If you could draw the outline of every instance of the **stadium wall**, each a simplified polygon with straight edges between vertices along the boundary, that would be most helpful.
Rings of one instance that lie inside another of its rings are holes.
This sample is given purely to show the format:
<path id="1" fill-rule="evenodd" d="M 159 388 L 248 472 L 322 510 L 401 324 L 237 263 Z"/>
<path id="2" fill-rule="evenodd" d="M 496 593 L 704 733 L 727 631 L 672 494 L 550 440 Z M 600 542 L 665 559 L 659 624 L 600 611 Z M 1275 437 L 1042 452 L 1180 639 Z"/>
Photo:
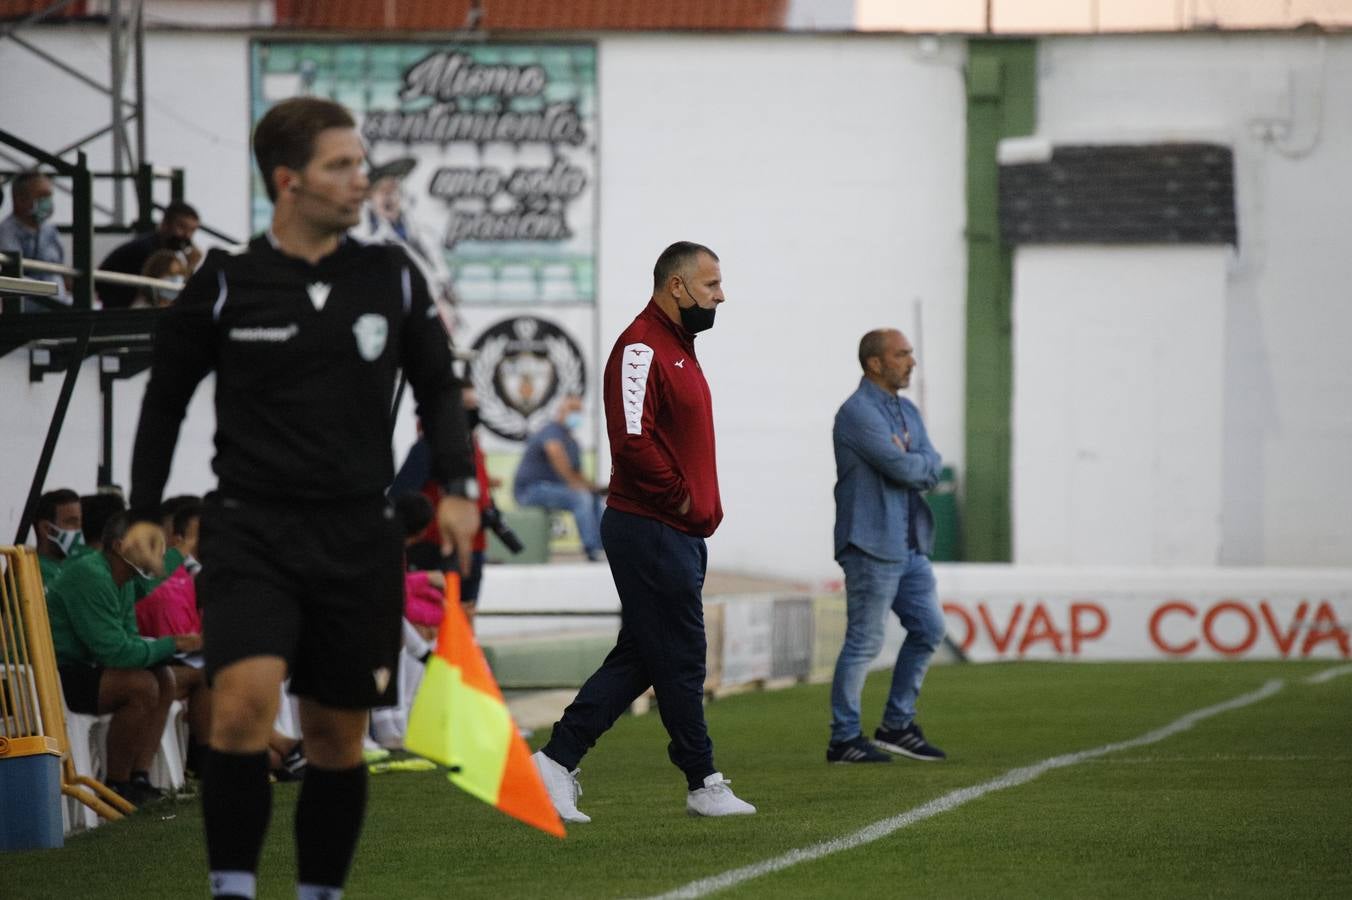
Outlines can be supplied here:
<path id="1" fill-rule="evenodd" d="M 1338 463 L 1352 456 L 1352 363 L 1337 345 L 1352 323 L 1352 310 L 1333 293 L 1352 280 L 1352 258 L 1338 244 L 1352 204 L 1343 162 L 1352 143 L 1352 111 L 1335 102 L 1352 82 L 1352 38 L 1277 35 L 1047 38 L 1039 46 L 1038 132 L 1055 143 L 1213 140 L 1235 148 L 1239 250 L 1142 246 L 1021 248 L 1015 259 L 1014 559 L 1020 563 L 1345 565 L 1352 557 L 1352 479 Z M 889 323 L 915 333 L 917 309 L 923 309 L 922 392 L 934 443 L 963 471 L 963 42 L 897 36 L 609 35 L 600 37 L 600 343 L 602 352 L 647 297 L 652 259 L 676 235 L 705 241 L 722 253 L 729 303 L 699 349 L 714 391 L 726 522 L 710 546 L 714 566 L 807 579 L 833 577 L 830 421 L 857 378 L 853 345 L 865 329 Z M 156 164 L 187 167 L 189 196 L 213 226 L 241 236 L 247 232 L 248 33 L 153 31 L 147 37 L 148 148 Z M 0 93 L 0 121 L 29 141 L 62 147 L 107 120 L 107 100 L 11 43 L 0 41 L 0 70 L 15 89 Z M 60 383 L 29 384 L 23 352 L 0 358 L 0 390 L 9 427 L 0 432 L 0 520 L 15 525 Z M 99 405 L 92 360 L 86 364 L 48 482 L 90 491 L 97 463 Z M 195 399 L 168 489 L 176 492 L 209 487 L 211 413 L 205 388 Z M 96 76 L 107 70 L 107 43 L 101 28 L 26 29 L 27 39 Z M 143 375 L 117 385 L 114 478 L 124 484 Z M 92 145 L 95 166 L 107 165 L 107 139 Z M 117 241 L 101 237 L 98 256 Z"/>
<path id="2" fill-rule="evenodd" d="M 654 258 L 672 239 L 689 238 L 708 243 L 722 255 L 728 300 L 715 330 L 700 338 L 700 355 L 713 391 L 726 522 L 711 544 L 713 566 L 812 577 L 831 574 L 832 480 L 830 429 L 835 409 L 857 382 L 856 346 L 863 331 L 886 324 L 911 331 L 923 304 L 925 381 L 931 433 L 947 459 L 960 467 L 962 454 L 963 131 L 962 43 L 900 37 L 615 35 L 599 37 L 600 121 L 600 354 L 647 300 Z M 211 225 L 238 236 L 247 232 L 247 34 L 152 32 L 147 37 L 148 146 L 155 163 L 187 167 L 188 196 Z M 0 64 L 30 91 L 0 96 L 0 121 L 40 146 L 62 147 L 108 117 L 105 100 L 14 45 L 0 42 Z M 30 425 L 7 435 L 0 444 L 10 477 L 0 484 L 0 518 L 16 523 L 60 379 L 29 386 L 25 353 L 0 359 L 3 393 L 22 405 Z M 47 484 L 91 490 L 97 461 L 98 399 L 91 361 L 85 368 Z M 210 410 L 203 390 L 194 408 L 207 418 L 188 423 L 168 489 L 174 492 L 209 487 Z M 94 74 L 106 70 L 106 43 L 100 30 L 45 27 L 28 32 L 28 40 Z M 124 485 L 144 374 L 118 386 L 114 478 Z M 398 437 L 402 444 L 413 432 L 406 418 Z M 58 221 L 70 214 L 58 197 Z M 101 239 L 97 256 L 117 242 Z"/>
<path id="3" fill-rule="evenodd" d="M 1352 38 L 1348 36 L 1214 34 L 1152 37 L 1064 37 L 1041 42 L 1038 133 L 1054 145 L 1207 141 L 1230 146 L 1234 156 L 1238 246 L 1022 247 L 1014 262 L 1016 322 L 1014 485 L 1016 563 L 1345 566 L 1352 562 L 1352 478 L 1346 462 L 1352 454 L 1352 360 L 1342 347 L 1352 324 L 1352 307 L 1344 300 L 1352 266 L 1343 235 L 1352 210 L 1346 161 L 1352 153 L 1352 107 L 1341 101 L 1352 88 Z"/>

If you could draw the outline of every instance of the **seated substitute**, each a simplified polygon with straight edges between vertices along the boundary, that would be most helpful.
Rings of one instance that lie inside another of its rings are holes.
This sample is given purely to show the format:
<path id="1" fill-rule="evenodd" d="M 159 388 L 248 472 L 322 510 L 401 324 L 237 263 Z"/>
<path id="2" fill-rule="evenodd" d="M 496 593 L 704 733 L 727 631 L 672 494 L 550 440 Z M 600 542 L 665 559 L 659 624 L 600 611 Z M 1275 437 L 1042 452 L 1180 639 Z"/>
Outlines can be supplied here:
<path id="1" fill-rule="evenodd" d="M 101 490 L 97 493 L 80 497 L 83 543 L 88 549 L 97 550 L 102 548 L 102 535 L 109 519 L 114 515 L 126 509 L 126 502 L 121 493 L 115 490 Z"/>
<path id="2" fill-rule="evenodd" d="M 34 517 L 37 555 L 44 587 L 49 590 L 66 562 L 79 556 L 86 551 L 82 527 L 83 514 L 80 496 L 72 489 L 60 488 L 45 493 L 39 498 Z"/>
<path id="3" fill-rule="evenodd" d="M 601 557 L 600 518 L 601 502 L 598 492 L 581 472 L 579 447 L 572 433 L 582 422 L 582 396 L 573 392 L 565 396 L 559 404 L 553 420 L 537 432 L 528 440 L 514 479 L 514 498 L 519 506 L 534 506 L 554 510 L 567 510 L 572 513 L 588 560 L 599 561 Z"/>
<path id="4" fill-rule="evenodd" d="M 135 603 L 136 626 L 142 636 L 153 639 L 183 634 L 201 634 L 202 626 L 197 601 L 195 578 L 202 568 L 195 558 L 203 503 L 196 497 L 186 495 L 174 499 L 174 513 L 171 518 L 169 548 L 164 554 L 165 578 L 146 596 Z M 190 740 L 186 766 L 189 774 L 200 774 L 208 739 L 211 714 L 210 693 L 206 682 L 201 653 L 192 653 L 183 658 L 184 665 L 175 667 L 177 698 L 187 702 Z M 302 742 L 274 729 L 268 743 L 270 772 L 277 781 L 300 780 L 306 764 Z"/>
<path id="5" fill-rule="evenodd" d="M 163 537 L 154 525 L 132 524 L 124 512 L 110 518 L 103 536 L 103 550 L 86 554 L 67 565 L 47 592 L 53 642 L 66 703 L 72 711 L 92 715 L 113 714 L 107 737 L 107 785 L 137 806 L 160 797 L 147 776 L 178 687 L 173 669 L 167 664 L 176 652 L 196 652 L 202 645 L 198 634 L 184 634 L 148 641 L 137 633 L 134 612 L 121 588 L 138 573 L 157 566 L 163 553 Z"/>

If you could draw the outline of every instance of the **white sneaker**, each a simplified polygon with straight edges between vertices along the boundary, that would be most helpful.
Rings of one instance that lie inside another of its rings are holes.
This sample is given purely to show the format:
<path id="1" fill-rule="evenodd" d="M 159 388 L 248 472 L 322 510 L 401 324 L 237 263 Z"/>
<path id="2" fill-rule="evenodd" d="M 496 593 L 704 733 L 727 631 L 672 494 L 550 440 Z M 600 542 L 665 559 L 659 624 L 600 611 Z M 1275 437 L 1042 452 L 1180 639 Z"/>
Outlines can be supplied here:
<path id="1" fill-rule="evenodd" d="M 532 757 L 555 809 L 563 821 L 573 823 L 587 823 L 591 821 L 590 817 L 579 811 L 576 805 L 577 800 L 582 794 L 582 789 L 577 779 L 580 769 L 569 771 L 541 751 L 537 751 Z"/>
<path id="2" fill-rule="evenodd" d="M 693 816 L 716 817 L 734 815 L 747 815 L 756 813 L 756 808 L 735 796 L 730 787 L 730 781 L 724 778 L 721 773 L 716 772 L 704 779 L 704 787 L 689 792 L 687 799 L 687 814 Z"/>

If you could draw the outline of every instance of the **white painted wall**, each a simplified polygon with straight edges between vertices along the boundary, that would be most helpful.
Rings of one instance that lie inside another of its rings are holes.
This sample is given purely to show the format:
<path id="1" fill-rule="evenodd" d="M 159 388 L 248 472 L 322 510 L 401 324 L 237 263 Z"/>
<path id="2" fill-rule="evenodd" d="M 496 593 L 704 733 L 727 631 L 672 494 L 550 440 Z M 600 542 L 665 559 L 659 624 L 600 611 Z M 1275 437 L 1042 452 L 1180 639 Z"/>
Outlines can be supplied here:
<path id="1" fill-rule="evenodd" d="M 1110 247 L 1106 246 L 1028 246 L 1017 250 L 1014 287 L 1014 347 L 1015 369 L 1013 502 L 1015 559 L 1021 563 L 1152 565 L 1215 562 L 1220 544 L 1222 417 L 1226 247 Z"/>
<path id="2" fill-rule="evenodd" d="M 1220 495 L 1210 513 L 1221 521 L 1219 549 L 1210 555 L 1203 544 L 1156 543 L 1149 562 L 1343 566 L 1352 563 L 1352 384 L 1352 358 L 1344 346 L 1352 326 L 1352 305 L 1346 301 L 1352 266 L 1345 235 L 1352 216 L 1352 107 L 1344 101 L 1352 88 L 1352 38 L 1270 35 L 1202 35 L 1170 37 L 1061 38 L 1044 40 L 1040 52 L 1038 132 L 1055 143 L 1214 140 L 1234 147 L 1240 246 L 1236 258 L 1188 300 L 1210 304 L 1215 289 L 1224 290 L 1223 318 L 1213 339 L 1222 343 L 1221 444 L 1197 476 L 1220 476 Z M 1036 516 L 1035 494 L 1066 492 L 1065 473 L 1044 472 L 1036 478 L 1022 468 L 1028 453 L 1044 439 L 1017 423 L 1016 446 L 1018 561 L 1048 560 L 1064 542 L 1065 515 Z M 1015 385 L 1046 383 L 1064 363 L 1061 336 L 1052 328 L 1035 337 L 1021 322 Z M 1078 550 L 1054 561 L 1118 562 L 1121 536 L 1140 527 L 1126 515 L 1117 521 L 1105 517 L 1076 538 Z M 1079 255 L 1065 252 L 1058 286 L 1055 262 L 1020 250 L 1016 282 L 1023 284 L 1033 275 L 1044 297 L 1071 289 L 1083 275 Z M 1188 391 L 1167 395 L 1169 417 L 1180 421 L 1205 409 Z M 1184 519 L 1200 521 L 1200 507 L 1212 488 L 1185 484 Z M 1101 365 L 1081 376 L 1093 380 L 1081 390 L 1113 394 L 1111 368 Z M 1106 286 L 1128 273 L 1116 262 L 1099 273 Z M 1179 291 L 1162 276 L 1151 293 L 1163 298 Z M 1174 451 L 1160 438 L 1148 449 L 1157 460 Z M 1171 256 L 1163 253 L 1145 264 L 1168 267 Z M 1209 363 L 1213 346 L 1210 340 L 1200 349 Z M 1189 278 L 1204 277 L 1201 258 Z M 1022 310 L 1032 298 L 1016 297 Z M 1143 312 L 1135 327 L 1149 326 Z M 1041 271 L 1024 273 L 1025 262 Z"/>
<path id="3" fill-rule="evenodd" d="M 879 324 L 912 327 L 914 299 L 924 302 L 926 408 L 937 448 L 961 466 L 963 390 L 963 44 L 892 36 L 608 35 L 599 39 L 601 142 L 600 354 L 645 302 L 654 256 L 674 238 L 701 239 L 723 255 L 729 302 L 699 346 L 714 391 L 726 522 L 711 544 L 713 566 L 805 578 L 831 577 L 831 416 L 857 378 L 853 351 L 860 333 Z M 1029 311 L 1018 327 L 1015 514 L 1020 558 L 1111 563 L 1125 555 L 1151 562 L 1347 565 L 1352 559 L 1352 402 L 1352 362 L 1343 346 L 1352 324 L 1352 261 L 1344 236 L 1352 211 L 1346 160 L 1352 157 L 1352 37 L 1198 35 L 1194 36 L 1048 39 L 1040 52 L 1039 132 L 1056 142 L 1200 139 L 1228 141 L 1236 150 L 1241 246 L 1228 265 L 1203 252 L 1172 257 L 1143 250 L 1018 256 L 1018 307 L 1038 296 L 1044 308 L 1067 308 L 1087 277 L 1111 283 L 1096 343 L 1078 344 L 1081 362 L 1124 354 L 1105 329 L 1149 324 L 1126 307 L 1134 290 L 1163 305 L 1181 286 L 1130 287 L 1139 268 L 1169 266 L 1198 309 L 1214 310 L 1220 293 L 1219 337 L 1194 318 L 1168 322 L 1205 346 L 1177 345 L 1168 329 L 1149 329 L 1152 351 L 1171 372 L 1193 351 L 1211 359 L 1220 340 L 1221 386 L 1195 397 L 1144 384 L 1169 405 L 1156 414 L 1150 455 L 1117 454 L 1106 484 L 1127 476 L 1151 479 L 1150 510 L 1184 511 L 1147 542 L 1137 522 L 1125 541 L 1122 520 L 1052 514 L 1048 506 L 1075 486 L 1061 465 L 1039 473 L 1029 453 L 1043 438 L 1023 426 L 1056 412 L 1024 406 L 1076 362 L 1054 328 L 1037 334 Z M 157 164 L 188 167 L 190 197 L 211 224 L 242 236 L 247 228 L 247 36 L 237 33 L 154 32 L 148 36 L 150 149 Z M 0 42 L 0 123 L 37 144 L 62 147 L 107 120 L 106 100 L 9 42 Z M 12 529 L 42 442 L 58 382 L 29 386 L 22 354 L 1 359 L 0 524 Z M 92 489 L 97 459 L 97 400 L 91 376 L 76 394 L 73 418 L 48 484 Z M 29 31 L 29 38 L 96 75 L 108 67 L 103 29 L 48 28 Z M 179 453 L 171 490 L 207 488 L 209 405 L 203 392 Z M 119 386 L 115 477 L 124 483 L 140 380 Z M 1104 445 L 1118 425 L 1090 418 L 1047 425 L 1078 430 Z M 1075 381 L 1085 398 L 1120 390 L 1101 367 Z M 1206 478 L 1174 485 L 1186 457 Z M 1163 443 L 1181 430 L 1188 445 L 1171 459 Z M 1146 502 L 1117 489 L 1107 500 Z M 107 140 L 96 146 L 95 164 L 106 163 Z M 1221 438 L 1207 437 L 1219 408 Z M 1219 519 L 1218 551 L 1206 525 Z"/>
<path id="4" fill-rule="evenodd" d="M 601 144 L 600 359 L 650 295 L 652 263 L 665 245 L 683 237 L 707 243 L 721 254 L 729 301 L 698 349 L 713 389 L 719 439 L 720 474 L 727 520 L 710 545 L 713 567 L 809 578 L 838 575 L 831 556 L 833 462 L 830 441 L 831 417 L 857 381 L 856 345 L 862 332 L 885 324 L 911 330 L 917 301 L 924 303 L 926 403 L 934 442 L 949 460 L 961 463 L 964 263 L 962 182 L 964 162 L 962 44 L 900 37 L 607 35 L 599 40 Z M 246 231 L 247 126 L 247 37 L 235 33 L 153 33 L 148 36 L 149 145 L 156 164 L 187 166 L 189 195 L 208 222 L 240 236 Z M 0 70 L 32 93 L 0 92 L 0 122 L 36 144 L 61 147 L 107 119 L 107 102 L 13 45 L 0 42 Z M 25 363 L 14 355 L 0 362 L 0 395 L 22 403 L 29 421 L 0 448 L 12 477 L 0 481 L 0 514 L 15 523 L 40 446 L 57 381 L 29 388 Z M 108 66 L 102 30 L 35 29 L 29 39 L 95 73 Z M 91 490 L 97 459 L 97 428 L 65 435 L 49 483 Z M 172 488 L 205 488 L 210 445 L 197 431 L 180 444 Z M 140 381 L 119 388 L 116 478 L 124 484 Z M 76 420 L 96 421 L 97 396 L 82 389 L 72 410 Z"/>
<path id="5" fill-rule="evenodd" d="M 858 382 L 857 343 L 863 332 L 884 324 L 911 329 L 913 300 L 923 299 L 928 413 L 935 446 L 949 458 L 961 458 L 963 386 L 963 93 L 958 46 L 945 45 L 937 58 L 921 58 L 909 38 L 651 37 L 606 38 L 600 58 L 602 157 L 601 333 L 605 350 L 651 295 L 651 267 L 661 249 L 675 239 L 700 240 L 721 255 L 727 298 L 714 329 L 696 340 L 713 395 L 725 522 L 710 544 L 711 566 L 803 577 L 833 576 L 832 543 L 834 466 L 829 429 L 836 409 Z"/>

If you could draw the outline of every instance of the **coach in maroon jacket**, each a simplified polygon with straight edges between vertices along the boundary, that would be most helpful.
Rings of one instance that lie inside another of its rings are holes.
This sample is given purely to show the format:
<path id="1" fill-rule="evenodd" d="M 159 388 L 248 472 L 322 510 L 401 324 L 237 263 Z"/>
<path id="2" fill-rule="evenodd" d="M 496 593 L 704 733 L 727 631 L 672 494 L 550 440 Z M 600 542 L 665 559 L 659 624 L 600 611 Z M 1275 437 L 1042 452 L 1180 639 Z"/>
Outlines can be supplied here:
<path id="1" fill-rule="evenodd" d="M 617 340 L 606 365 L 603 390 L 613 466 L 607 508 L 602 517 L 601 536 L 621 602 L 622 623 L 616 646 L 554 726 L 550 742 L 533 757 L 556 808 L 565 822 L 590 822 L 577 808 L 577 763 L 643 691 L 653 686 L 662 720 L 670 736 L 669 757 L 687 776 L 687 810 L 691 815 L 717 816 L 755 813 L 755 808 L 736 797 L 715 767 L 702 706 L 706 647 L 701 594 L 707 562 L 705 540 L 721 522 L 710 391 L 695 354 L 694 336 L 713 325 L 716 309 L 724 300 L 718 256 L 705 246 L 681 241 L 667 248 L 656 261 L 652 300 Z"/>

